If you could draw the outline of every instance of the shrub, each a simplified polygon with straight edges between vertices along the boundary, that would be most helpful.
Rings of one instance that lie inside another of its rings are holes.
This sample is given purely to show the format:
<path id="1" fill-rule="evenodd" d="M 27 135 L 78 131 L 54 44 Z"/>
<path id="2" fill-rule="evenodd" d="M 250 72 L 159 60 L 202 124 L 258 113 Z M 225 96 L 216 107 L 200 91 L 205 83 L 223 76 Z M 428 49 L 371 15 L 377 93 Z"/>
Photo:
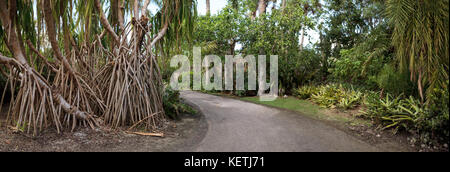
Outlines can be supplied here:
<path id="1" fill-rule="evenodd" d="M 356 46 L 356 47 L 349 49 L 343 49 L 339 52 L 341 57 L 336 60 L 333 65 L 329 70 L 331 73 L 331 77 L 336 81 L 344 81 L 352 84 L 359 85 L 363 85 L 372 89 L 375 89 L 377 85 L 374 79 L 380 71 L 385 63 L 391 59 L 390 55 L 385 56 L 386 50 L 385 48 L 376 48 L 376 50 L 368 50 L 369 47 L 363 43 Z"/>
<path id="2" fill-rule="evenodd" d="M 412 95 L 417 92 L 416 91 L 415 87 L 416 89 L 415 83 L 412 83 L 409 78 L 409 74 L 408 72 L 404 72 L 398 71 L 392 65 L 386 64 L 382 69 L 378 75 L 373 79 L 377 83 L 378 87 L 382 89 L 386 92 L 397 95 L 403 94 L 408 95 Z"/>
<path id="3" fill-rule="evenodd" d="M 423 104 L 416 98 L 412 96 L 406 98 L 402 95 L 395 97 L 389 94 L 385 97 L 380 99 L 375 93 L 370 96 L 366 96 L 365 100 L 365 104 L 367 108 L 362 114 L 364 116 L 371 119 L 376 123 L 380 124 L 384 129 L 391 128 L 395 128 L 395 131 L 402 129 L 420 134 L 436 136 L 442 136 L 448 140 L 449 134 L 448 125 L 449 127 L 449 110 L 448 106 L 449 102 L 449 94 L 447 89 L 434 89 L 434 94 L 431 96 L 428 104 Z"/>
<path id="4" fill-rule="evenodd" d="M 311 98 L 312 95 L 317 93 L 319 91 L 318 87 L 314 86 L 303 86 L 298 88 L 293 91 L 293 95 L 301 99 L 307 99 Z"/>
<path id="5" fill-rule="evenodd" d="M 188 113 L 192 114 L 196 112 L 189 106 L 181 102 L 180 99 L 179 95 L 180 95 L 179 91 L 175 90 L 174 90 L 169 86 L 168 85 L 165 89 L 165 92 L 163 96 L 163 104 L 165 112 L 165 113 L 169 118 L 174 119 L 178 119 L 181 112 L 182 113 Z"/>
<path id="6" fill-rule="evenodd" d="M 360 76 L 364 62 L 361 57 L 362 56 L 361 54 L 355 55 L 355 50 L 353 49 L 344 49 L 340 51 L 341 58 L 337 59 L 334 65 L 334 66 L 335 67 L 330 69 L 333 77 L 336 79 L 341 80 L 350 81 L 352 82 L 358 79 Z"/>
<path id="7" fill-rule="evenodd" d="M 297 97 L 304 99 L 310 98 L 314 102 L 323 107 L 330 108 L 334 108 L 336 107 L 344 109 L 351 109 L 359 105 L 364 93 L 362 93 L 353 89 L 345 89 L 342 85 L 332 84 L 327 85 L 318 87 L 310 86 L 302 87 L 296 90 Z"/>
<path id="8" fill-rule="evenodd" d="M 410 130 L 415 128 L 417 123 L 421 120 L 421 117 L 425 116 L 429 111 L 421 104 L 419 100 L 411 96 L 405 99 L 403 95 L 397 96 L 396 97 L 388 94 L 383 98 L 379 98 L 375 96 L 367 97 L 365 104 L 367 108 L 362 115 L 367 117 L 371 119 L 376 123 L 380 124 L 384 129 L 393 128 L 395 132 L 401 129 Z"/>
<path id="9" fill-rule="evenodd" d="M 363 95 L 361 92 L 353 90 L 349 91 L 347 91 L 344 96 L 344 98 L 343 96 L 339 102 L 338 107 L 344 109 L 351 109 L 355 107 L 360 104 L 360 100 L 362 99 Z"/>
<path id="10" fill-rule="evenodd" d="M 340 101 L 343 96 L 344 98 L 345 91 L 341 89 L 336 85 L 332 84 L 334 85 L 327 85 L 320 87 L 318 92 L 317 93 L 312 95 L 311 98 L 312 101 L 323 107 L 331 108 L 335 108 L 335 105 Z"/>
<path id="11" fill-rule="evenodd" d="M 423 130 L 429 131 L 435 135 L 439 135 L 444 137 L 448 142 L 449 134 L 449 93 L 448 88 L 435 88 L 428 98 L 429 100 L 428 106 L 430 113 L 426 114 L 419 123 L 417 127 Z M 447 79 L 447 85 L 450 83 Z"/>

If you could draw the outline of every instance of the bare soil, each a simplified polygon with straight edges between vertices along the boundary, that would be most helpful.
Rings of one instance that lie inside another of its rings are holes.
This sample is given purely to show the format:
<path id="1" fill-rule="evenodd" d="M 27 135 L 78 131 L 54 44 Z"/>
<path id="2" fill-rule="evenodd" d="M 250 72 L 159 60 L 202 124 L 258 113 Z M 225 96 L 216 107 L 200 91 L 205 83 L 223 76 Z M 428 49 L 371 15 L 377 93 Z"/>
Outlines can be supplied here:
<path id="1" fill-rule="evenodd" d="M 182 151 L 191 147 L 197 144 L 205 134 L 207 129 L 207 125 L 203 116 L 199 114 L 194 115 L 186 114 L 181 115 L 180 120 L 167 120 L 165 129 L 163 129 L 164 137 L 140 136 L 142 135 L 129 134 L 121 130 L 117 130 L 81 128 L 71 132 L 68 131 L 58 134 L 54 128 L 49 128 L 40 133 L 38 136 L 32 136 L 28 134 L 11 130 L 7 126 L 5 122 L 6 117 L 6 113 L 0 113 L 0 151 L 3 152 L 112 152 L 151 152 Z"/>

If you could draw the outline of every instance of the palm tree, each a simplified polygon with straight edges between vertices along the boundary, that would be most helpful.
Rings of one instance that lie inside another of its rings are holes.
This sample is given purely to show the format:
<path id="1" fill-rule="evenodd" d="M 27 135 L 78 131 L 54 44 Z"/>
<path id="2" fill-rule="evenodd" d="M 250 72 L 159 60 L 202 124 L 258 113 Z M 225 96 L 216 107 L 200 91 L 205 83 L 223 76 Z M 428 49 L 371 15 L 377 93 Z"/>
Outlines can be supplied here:
<path id="1" fill-rule="evenodd" d="M 424 91 L 429 96 L 432 92 L 433 88 L 442 88 L 447 89 L 446 81 L 450 78 L 448 76 L 449 56 L 448 45 L 449 37 L 449 0 L 436 0 L 432 1 L 420 0 L 389 0 L 385 3 L 387 7 L 386 11 L 389 19 L 394 28 L 392 43 L 395 47 L 396 55 L 401 69 L 409 69 L 411 81 L 417 81 L 419 93 L 423 101 L 425 98 Z"/>
<path id="2" fill-rule="evenodd" d="M 164 112 L 162 105 L 163 86 L 155 53 L 158 47 L 169 49 L 176 42 L 192 33 L 193 19 L 196 13 L 194 0 L 155 0 L 161 9 L 153 16 L 148 16 L 147 7 L 151 1 L 147 0 L 140 4 L 136 1 L 113 0 L 109 2 L 98 0 L 75 1 L 59 0 L 2 0 L 0 4 L 0 36 L 4 41 L 11 57 L 0 54 L 0 64 L 6 67 L 7 72 L 2 71 L 12 88 L 18 88 L 18 91 L 10 91 L 13 93 L 10 105 L 9 122 L 17 127 L 27 126 L 27 132 L 35 133 L 53 124 L 59 132 L 65 127 L 90 126 L 100 125 L 100 120 L 106 125 L 114 127 L 135 124 L 151 129 L 163 124 Z M 33 38 L 36 32 L 38 39 Z M 111 8 L 103 8 L 107 4 Z M 37 17 L 32 17 L 36 11 Z M 110 9 L 105 13 L 103 9 Z"/>

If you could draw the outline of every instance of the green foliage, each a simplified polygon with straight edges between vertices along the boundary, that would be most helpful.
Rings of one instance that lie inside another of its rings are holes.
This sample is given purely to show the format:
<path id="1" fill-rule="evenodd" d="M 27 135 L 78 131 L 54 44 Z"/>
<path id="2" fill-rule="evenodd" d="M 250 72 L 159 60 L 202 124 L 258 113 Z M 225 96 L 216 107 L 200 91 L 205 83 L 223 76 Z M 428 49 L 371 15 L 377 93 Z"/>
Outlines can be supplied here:
<path id="1" fill-rule="evenodd" d="M 353 48 L 348 50 L 341 50 L 341 58 L 336 60 L 334 67 L 329 69 L 330 72 L 335 80 L 340 81 L 344 81 L 355 84 L 360 85 L 365 85 L 371 88 L 376 88 L 376 85 L 373 79 L 380 71 L 383 66 L 384 62 L 384 57 L 378 57 L 374 59 L 369 63 L 366 63 L 371 55 L 370 52 L 361 53 Z"/>
<path id="2" fill-rule="evenodd" d="M 449 97 L 448 90 L 443 90 L 435 89 L 435 95 L 440 95 L 435 97 L 431 97 L 434 103 L 429 106 L 422 104 L 418 99 L 411 96 L 406 98 L 402 95 L 396 97 L 389 94 L 385 97 L 380 99 L 379 97 L 375 96 L 366 97 L 365 104 L 367 108 L 362 114 L 363 116 L 371 119 L 376 123 L 381 125 L 383 129 L 394 128 L 395 132 L 399 130 L 405 130 L 426 135 L 430 135 L 429 133 L 435 137 L 444 137 L 448 139 L 449 135 L 449 111 L 448 107 L 449 101 Z"/>
<path id="3" fill-rule="evenodd" d="M 212 16 L 200 16 L 195 23 L 195 30 L 194 41 L 195 45 L 202 47 L 202 54 L 233 54 L 235 47 L 235 43 L 238 42 L 240 37 L 239 34 L 243 32 L 242 29 L 244 29 L 248 19 L 244 18 L 241 10 L 236 9 L 229 4 L 216 15 Z"/>
<path id="4" fill-rule="evenodd" d="M 367 34 L 372 32 L 379 25 L 384 23 L 383 16 L 384 3 L 379 1 L 353 0 L 342 0 L 338 1 L 332 0 L 326 0 L 325 2 L 327 5 L 325 11 L 326 20 L 319 25 L 319 29 L 321 33 L 321 40 L 319 47 L 327 58 L 335 58 L 339 59 L 341 49 L 351 49 L 357 44 L 367 40 Z"/>
<path id="5" fill-rule="evenodd" d="M 304 86 L 299 88 L 295 90 L 295 96 L 301 99 L 309 99 L 315 103 L 323 107 L 330 108 L 336 108 L 345 109 L 345 110 L 354 108 L 361 103 L 363 97 L 363 93 L 354 89 L 347 89 L 342 85 L 332 84 L 321 86 Z"/>
<path id="6" fill-rule="evenodd" d="M 234 94 L 237 96 L 241 97 L 246 96 L 246 91 L 242 90 L 236 90 Z"/>
<path id="7" fill-rule="evenodd" d="M 337 105 L 337 107 L 347 110 L 347 109 L 351 109 L 354 108 L 359 105 L 361 100 L 363 96 L 363 95 L 361 92 L 353 90 L 349 91 L 348 90 L 345 94 L 345 96 L 340 99 Z"/>
<path id="8" fill-rule="evenodd" d="M 308 86 L 303 86 L 298 88 L 294 90 L 293 95 L 301 99 L 307 99 L 311 98 L 312 95 L 315 94 L 319 91 L 319 88 L 315 86 L 310 86 L 306 85 Z"/>
<path id="9" fill-rule="evenodd" d="M 331 63 L 331 67 L 329 70 L 334 80 L 343 81 L 358 85 L 364 85 L 372 89 L 377 89 L 376 81 L 376 77 L 385 64 L 393 62 L 392 61 L 393 52 L 391 52 L 389 27 L 385 24 L 379 24 L 368 33 L 366 39 L 356 44 L 352 48 L 340 50 L 340 57 L 336 59 Z"/>
<path id="10" fill-rule="evenodd" d="M 33 43 L 36 43 L 36 36 L 35 23 L 33 20 L 33 3 L 30 1 L 23 0 L 19 0 L 18 2 L 17 0 L 17 7 L 19 10 L 17 15 L 19 18 L 18 20 L 20 25 L 24 31 L 23 36 L 25 40 L 29 40 Z"/>
<path id="11" fill-rule="evenodd" d="M 165 92 L 163 96 L 163 104 L 165 112 L 168 117 L 172 119 L 178 119 L 180 114 L 183 113 L 193 114 L 196 113 L 191 107 L 181 102 L 180 99 L 179 95 L 180 95 L 179 91 L 175 90 L 174 90 L 168 86 L 167 86 L 165 90 Z"/>
<path id="12" fill-rule="evenodd" d="M 283 9 L 274 9 L 269 13 L 253 18 L 248 16 L 257 6 L 257 1 L 248 1 L 233 1 L 216 15 L 210 16 L 200 16 L 195 25 L 195 45 L 202 46 L 202 54 L 214 54 L 223 55 L 228 54 L 259 55 L 278 55 L 279 61 L 279 66 L 284 66 L 279 68 L 279 88 L 281 88 L 281 93 L 289 93 L 292 89 L 316 80 L 321 74 L 321 58 L 316 50 L 309 48 L 299 49 L 299 37 L 302 29 L 306 29 L 313 28 L 316 23 L 313 19 L 319 15 L 319 7 L 316 0 L 293 0 L 287 1 L 287 6 Z M 251 95 L 251 92 L 235 92 L 241 95 Z M 235 48 L 238 42 L 243 48 L 239 50 Z M 314 14 L 309 13 L 314 11 Z"/>
<path id="13" fill-rule="evenodd" d="M 335 108 L 341 99 L 341 98 L 345 96 L 345 91 L 340 87 L 336 85 L 326 85 L 321 87 L 320 87 L 318 92 L 312 95 L 311 98 L 312 101 L 323 107 L 331 108 Z"/>
<path id="14" fill-rule="evenodd" d="M 437 135 L 441 135 L 446 137 L 447 142 L 449 137 L 449 89 L 443 89 L 435 88 L 429 98 L 430 102 L 428 106 L 430 113 L 426 114 L 423 118 L 419 127 L 423 128 L 425 130 L 433 132 Z M 448 86 L 449 82 L 447 79 L 446 83 Z"/>
<path id="15" fill-rule="evenodd" d="M 319 86 L 306 86 L 300 87 L 294 91 L 294 95 L 301 99 L 308 99 L 322 107 L 328 108 L 351 109 L 364 104 L 364 109 L 360 115 L 365 118 L 371 119 L 375 124 L 379 124 L 384 129 L 388 129 L 393 128 L 395 133 L 400 130 L 404 130 L 425 135 L 428 137 L 444 137 L 444 140 L 449 137 L 448 127 L 449 121 L 449 94 L 447 89 L 434 89 L 434 92 L 430 98 L 431 103 L 427 105 L 420 102 L 420 100 L 412 96 L 405 96 L 405 94 L 394 94 L 387 93 L 385 97 L 379 98 L 382 94 L 379 92 L 366 90 L 362 91 L 342 84 L 330 84 Z"/>
<path id="16" fill-rule="evenodd" d="M 395 132 L 401 129 L 407 129 L 405 130 L 413 129 L 415 125 L 427 112 L 424 106 L 419 103 L 421 102 L 413 97 L 406 98 L 405 100 L 403 95 L 397 96 L 395 97 L 389 94 L 387 94 L 384 98 L 370 97 L 364 102 L 367 108 L 362 115 L 369 118 L 382 125 L 384 129 L 391 128 L 395 128 Z"/>
<path id="17" fill-rule="evenodd" d="M 341 50 L 340 55 L 341 53 L 341 58 L 336 61 L 335 64 L 335 68 L 331 69 L 330 69 L 333 76 L 337 79 L 347 81 L 353 81 L 357 79 L 361 74 L 360 72 L 354 72 L 357 71 L 362 71 L 362 67 L 363 61 L 358 58 L 361 54 L 356 54 L 359 55 L 355 58 L 354 54 L 354 50 L 352 49 L 348 50 L 344 49 L 345 50 Z"/>
<path id="18" fill-rule="evenodd" d="M 301 51 L 299 47 L 299 37 L 302 29 L 306 29 L 314 27 L 316 23 L 312 20 L 315 16 L 308 15 L 308 11 L 303 8 L 306 4 L 310 4 L 311 9 L 317 11 L 316 7 L 313 6 L 314 2 L 294 0 L 292 1 L 287 1 L 287 5 L 285 9 L 279 10 L 274 10 L 271 14 L 267 14 L 260 17 L 251 22 L 244 39 L 242 52 L 246 54 L 255 54 L 278 55 L 279 59 L 278 63 L 279 63 L 279 77 L 280 88 L 283 88 L 288 94 L 290 90 L 298 87 L 299 85 L 303 85 L 315 80 L 317 76 L 322 76 L 319 74 L 321 67 L 321 58 L 317 51 L 309 48 L 305 48 Z"/>
<path id="19" fill-rule="evenodd" d="M 386 7 L 387 19 L 394 28 L 393 30 L 392 43 L 395 47 L 396 57 L 399 63 L 400 69 L 409 69 L 412 79 L 418 82 L 418 90 L 422 99 L 426 98 L 424 92 L 428 96 L 433 93 L 433 88 L 442 88 L 447 89 L 449 85 L 444 83 L 449 80 L 449 28 L 449 0 L 443 0 L 424 1 L 410 0 L 387 0 Z"/>
<path id="20" fill-rule="evenodd" d="M 304 49 L 300 54 L 292 53 L 291 56 L 285 57 L 279 56 L 279 66 L 283 67 L 279 67 L 279 81 L 287 91 L 288 91 L 299 86 L 313 82 L 315 80 L 319 80 L 321 75 L 320 66 L 320 57 L 314 50 L 308 49 Z"/>
<path id="21" fill-rule="evenodd" d="M 397 71 L 392 65 L 386 64 L 382 69 L 378 75 L 374 79 L 378 86 L 380 88 L 386 92 L 396 95 L 404 94 L 407 95 L 414 95 L 414 94 L 416 90 L 415 83 L 412 83 L 409 78 L 409 74 L 410 73 L 406 72 Z"/>

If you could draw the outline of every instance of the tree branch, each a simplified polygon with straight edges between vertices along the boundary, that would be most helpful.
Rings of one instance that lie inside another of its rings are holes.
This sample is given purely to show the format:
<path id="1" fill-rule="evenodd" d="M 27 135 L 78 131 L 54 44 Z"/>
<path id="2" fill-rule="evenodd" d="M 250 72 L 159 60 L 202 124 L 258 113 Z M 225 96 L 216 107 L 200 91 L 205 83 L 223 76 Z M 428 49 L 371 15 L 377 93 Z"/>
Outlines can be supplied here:
<path id="1" fill-rule="evenodd" d="M 157 35 L 152 41 L 150 45 L 152 47 L 165 35 L 168 29 L 169 23 L 169 21 L 167 20 L 164 25 L 163 27 Z"/>
<path id="2" fill-rule="evenodd" d="M 144 3 L 144 4 L 141 11 L 142 11 L 142 15 L 141 13 L 142 16 L 146 16 L 147 8 L 150 2 L 150 0 L 146 0 Z"/>
<path id="3" fill-rule="evenodd" d="M 68 71 L 71 75 L 74 75 L 75 73 L 71 66 L 67 60 L 68 59 L 64 58 L 59 48 L 59 46 L 56 37 L 56 28 L 52 12 L 50 1 L 43 1 L 44 15 L 45 20 L 47 25 L 47 34 L 49 38 L 50 43 L 54 52 L 55 53 L 57 58 L 61 61 L 64 66 Z"/>
<path id="4" fill-rule="evenodd" d="M 76 107 L 69 104 L 64 98 L 61 94 L 51 90 L 49 85 L 39 76 L 37 76 L 32 68 L 27 68 L 25 67 L 26 72 L 31 73 L 34 77 L 39 86 L 44 88 L 49 89 L 53 97 L 56 101 L 56 103 L 60 105 L 63 110 L 67 113 L 74 115 L 77 119 L 87 120 L 90 116 L 89 114 L 83 111 L 81 111 Z M 13 59 L 14 58 L 9 58 L 4 56 L 0 53 L 0 64 L 13 64 L 18 62 Z M 20 78 L 24 75 L 20 74 L 19 76 Z"/>
<path id="5" fill-rule="evenodd" d="M 114 41 L 116 41 L 117 45 L 120 45 L 120 39 L 114 31 L 107 19 L 102 9 L 102 8 L 101 4 L 99 0 L 95 0 L 95 5 L 100 15 L 100 21 L 104 26 L 105 28 L 112 37 L 113 37 Z M 120 20 L 120 14 L 119 17 L 119 23 L 123 25 Z"/>
<path id="6" fill-rule="evenodd" d="M 124 0 L 118 0 L 119 5 L 118 6 L 118 14 L 119 30 L 119 34 L 121 34 L 121 33 L 124 29 Z"/>
<path id="7" fill-rule="evenodd" d="M 57 72 L 57 69 L 39 52 L 33 45 L 30 40 L 27 40 L 27 44 L 31 51 L 33 51 L 36 55 L 37 53 L 37 56 L 43 60 L 45 64 L 46 64 L 50 67 L 52 71 Z"/>
<path id="8" fill-rule="evenodd" d="M 15 8 L 16 2 L 13 0 L 9 0 L 9 5 L 10 9 L 8 9 L 7 9 L 6 5 L 8 5 L 4 2 L 0 3 L 0 18 L 6 34 L 7 36 L 6 43 L 10 49 L 11 52 L 14 56 L 21 64 L 28 65 L 24 54 L 22 51 L 16 32 L 16 27 L 14 22 L 15 21 L 11 19 L 10 13 L 11 14 L 10 10 Z"/>
<path id="9" fill-rule="evenodd" d="M 0 64 L 9 64 L 14 63 L 15 60 L 13 58 L 9 58 L 0 54 Z"/>

